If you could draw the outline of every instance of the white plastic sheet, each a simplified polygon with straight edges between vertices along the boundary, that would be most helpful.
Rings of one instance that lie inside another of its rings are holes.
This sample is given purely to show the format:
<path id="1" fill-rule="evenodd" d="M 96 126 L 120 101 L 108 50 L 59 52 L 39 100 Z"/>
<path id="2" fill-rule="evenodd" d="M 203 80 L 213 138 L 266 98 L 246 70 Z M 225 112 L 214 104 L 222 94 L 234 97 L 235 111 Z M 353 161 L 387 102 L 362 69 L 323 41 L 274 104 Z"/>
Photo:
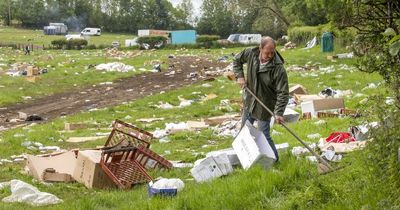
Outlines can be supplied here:
<path id="1" fill-rule="evenodd" d="M 12 194 L 10 196 L 3 198 L 2 202 L 21 202 L 29 204 L 35 206 L 42 206 L 61 203 L 63 201 L 54 195 L 49 193 L 44 192 L 40 192 L 37 188 L 31 185 L 19 180 L 11 180 L 10 185 Z"/>

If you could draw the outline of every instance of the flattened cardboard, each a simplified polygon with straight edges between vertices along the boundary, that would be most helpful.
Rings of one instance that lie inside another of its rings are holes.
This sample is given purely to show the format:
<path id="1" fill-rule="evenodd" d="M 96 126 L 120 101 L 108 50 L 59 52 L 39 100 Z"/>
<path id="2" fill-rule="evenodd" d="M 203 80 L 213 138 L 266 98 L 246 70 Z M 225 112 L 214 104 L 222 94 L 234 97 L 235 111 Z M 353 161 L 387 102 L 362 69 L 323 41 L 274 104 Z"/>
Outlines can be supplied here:
<path id="1" fill-rule="evenodd" d="M 40 157 L 32 155 L 28 155 L 27 158 L 27 166 L 29 169 L 29 174 L 33 176 L 36 180 L 43 181 L 43 176 L 42 178 L 43 173 L 47 168 L 51 168 L 55 169 L 58 173 L 63 173 L 72 175 L 74 171 L 76 162 L 75 153 L 76 152 L 70 151 L 69 151 L 62 154 L 54 156 L 48 157 Z"/>
<path id="2" fill-rule="evenodd" d="M 66 140 L 66 142 L 73 143 L 77 143 L 89 141 L 94 141 L 99 139 L 103 139 L 105 137 L 103 136 L 96 136 L 92 137 L 71 137 Z"/>
<path id="3" fill-rule="evenodd" d="M 301 84 L 296 84 L 296 85 L 290 88 L 289 90 L 289 94 L 291 95 L 298 94 L 307 95 L 308 93 L 304 86 L 300 85 Z"/>
<path id="4" fill-rule="evenodd" d="M 47 182 L 73 182 L 74 180 L 71 174 L 62 173 L 54 172 L 55 173 L 49 172 L 43 172 L 42 179 Z"/>

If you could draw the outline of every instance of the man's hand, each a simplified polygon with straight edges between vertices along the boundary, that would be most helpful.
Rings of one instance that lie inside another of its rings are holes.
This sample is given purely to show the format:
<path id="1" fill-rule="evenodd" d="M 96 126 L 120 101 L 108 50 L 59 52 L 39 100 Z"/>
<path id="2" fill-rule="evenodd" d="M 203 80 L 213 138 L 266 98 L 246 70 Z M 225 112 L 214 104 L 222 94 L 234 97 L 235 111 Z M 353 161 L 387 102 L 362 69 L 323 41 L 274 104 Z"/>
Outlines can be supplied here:
<path id="1" fill-rule="evenodd" d="M 275 123 L 281 124 L 285 122 L 283 116 L 274 115 L 276 116 L 274 116 L 275 120 Z"/>
<path id="2" fill-rule="evenodd" d="M 239 84 L 239 85 L 243 90 L 246 86 L 246 82 L 244 78 L 238 78 L 237 80 L 237 84 Z"/>

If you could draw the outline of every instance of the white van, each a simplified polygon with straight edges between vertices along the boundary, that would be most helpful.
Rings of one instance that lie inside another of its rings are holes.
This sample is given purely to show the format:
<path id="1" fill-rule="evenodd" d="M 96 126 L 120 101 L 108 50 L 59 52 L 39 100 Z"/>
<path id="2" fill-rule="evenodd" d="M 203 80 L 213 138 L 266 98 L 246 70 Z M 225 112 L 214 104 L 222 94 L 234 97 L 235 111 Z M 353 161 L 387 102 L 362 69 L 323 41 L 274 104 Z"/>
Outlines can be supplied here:
<path id="1" fill-rule="evenodd" d="M 85 29 L 81 31 L 81 35 L 85 36 L 89 35 L 87 36 L 100 36 L 101 34 L 101 29 L 99 28 L 85 28 Z"/>

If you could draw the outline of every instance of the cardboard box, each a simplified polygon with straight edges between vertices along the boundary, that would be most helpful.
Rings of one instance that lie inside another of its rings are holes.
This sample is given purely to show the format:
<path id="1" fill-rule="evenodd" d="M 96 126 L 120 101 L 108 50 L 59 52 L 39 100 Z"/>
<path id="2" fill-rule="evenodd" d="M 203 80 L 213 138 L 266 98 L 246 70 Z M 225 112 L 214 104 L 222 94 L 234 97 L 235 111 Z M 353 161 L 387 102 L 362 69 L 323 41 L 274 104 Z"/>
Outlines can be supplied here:
<path id="1" fill-rule="evenodd" d="M 265 170 L 272 166 L 276 159 L 275 155 L 264 134 L 253 126 L 248 120 L 245 125 L 237 136 L 232 144 L 232 146 L 238 156 L 242 166 L 244 169 L 248 169 L 254 165 L 259 163 Z"/>
<path id="2" fill-rule="evenodd" d="M 116 186 L 112 180 L 108 177 L 102 169 L 100 165 L 101 155 L 102 151 L 98 150 L 87 150 L 83 151 L 79 151 L 77 159 L 75 169 L 73 173 L 73 178 L 78 182 L 84 184 L 88 188 L 115 188 Z"/>
<path id="3" fill-rule="evenodd" d="M 289 94 L 291 95 L 298 94 L 307 95 L 308 93 L 304 87 L 305 86 L 303 86 L 299 84 L 298 84 L 294 86 L 289 89 Z"/>
<path id="4" fill-rule="evenodd" d="M 25 80 L 28 80 L 26 81 L 34 83 L 40 80 L 41 79 L 40 76 L 29 76 L 25 77 Z"/>
<path id="5" fill-rule="evenodd" d="M 59 173 L 62 173 L 72 175 L 75 169 L 76 159 L 75 152 L 71 151 L 57 155 L 48 157 L 40 157 L 32 155 L 28 155 L 27 158 L 27 166 L 29 169 L 29 174 L 33 176 L 36 180 L 43 181 L 43 175 L 44 171 L 48 168 L 52 168 Z"/>
<path id="6" fill-rule="evenodd" d="M 85 129 L 88 128 L 88 125 L 83 123 L 65 123 L 64 130 L 70 131 L 71 130 Z"/>
<path id="7" fill-rule="evenodd" d="M 33 76 L 35 76 L 39 74 L 39 69 L 37 67 L 29 66 L 27 68 L 27 75 L 28 77 Z"/>
<path id="8" fill-rule="evenodd" d="M 320 99 L 316 100 L 308 101 L 301 103 L 302 114 L 303 113 L 311 113 L 312 118 L 313 117 L 317 117 L 317 112 L 320 111 L 324 111 L 340 109 L 344 108 L 344 102 L 343 98 L 329 98 L 325 99 Z"/>

